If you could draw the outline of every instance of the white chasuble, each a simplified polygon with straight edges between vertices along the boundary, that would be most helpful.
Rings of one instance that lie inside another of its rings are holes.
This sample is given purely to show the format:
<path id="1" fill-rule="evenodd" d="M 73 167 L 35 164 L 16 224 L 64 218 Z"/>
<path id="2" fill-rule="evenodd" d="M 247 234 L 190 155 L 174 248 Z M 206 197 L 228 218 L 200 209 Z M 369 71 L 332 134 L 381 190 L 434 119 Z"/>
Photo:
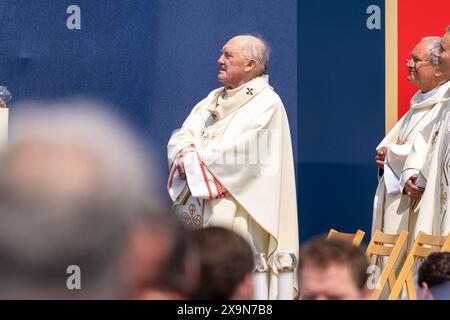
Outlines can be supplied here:
<path id="1" fill-rule="evenodd" d="M 298 232 L 295 179 L 291 140 L 287 116 L 281 99 L 269 85 L 267 74 L 254 79 L 238 88 L 230 90 L 223 87 L 215 90 L 195 106 L 181 128 L 173 134 L 168 143 L 168 158 L 170 169 L 168 191 L 174 203 L 175 211 L 182 216 L 183 220 L 194 226 L 218 225 L 232 229 L 248 240 L 255 253 L 265 253 L 268 258 L 271 273 L 269 279 L 269 299 L 275 299 L 277 295 L 277 274 L 273 259 L 276 252 L 292 252 L 298 257 Z M 177 161 L 182 155 L 186 173 L 186 180 L 181 180 L 178 174 Z"/>
<path id="2" fill-rule="evenodd" d="M 429 127 L 439 115 L 443 102 L 443 96 L 450 85 L 449 81 L 427 95 L 417 92 L 411 100 L 409 110 L 390 131 L 378 146 L 377 151 L 386 146 L 387 150 L 384 166 L 384 173 L 379 181 L 374 200 L 374 205 L 372 229 L 372 233 L 377 229 L 390 234 L 399 234 L 402 230 L 413 231 L 418 208 L 418 202 L 412 200 L 402 192 L 406 182 L 413 174 L 418 174 L 422 165 L 413 164 L 410 158 L 410 154 L 425 153 L 428 138 L 419 133 L 426 133 L 423 129 Z"/>
<path id="3" fill-rule="evenodd" d="M 424 164 L 420 170 L 419 176 L 426 182 L 425 186 L 425 190 L 421 198 L 416 225 L 414 231 L 416 237 L 420 231 L 434 235 L 442 235 L 446 236 L 450 231 L 450 220 L 448 216 L 449 206 L 448 196 L 449 184 L 449 160 L 450 162 L 449 148 L 450 132 L 449 134 L 450 122 L 450 88 L 446 93 L 443 100 L 445 101 L 439 116 L 433 124 L 423 130 L 421 134 L 429 137 L 427 150 L 423 158 Z"/>
<path id="4" fill-rule="evenodd" d="M 449 119 L 447 116 L 446 123 L 446 135 L 444 139 L 443 150 L 443 159 L 442 164 L 440 168 L 441 172 L 440 183 L 440 216 L 438 221 L 440 222 L 440 226 L 439 230 L 441 235 L 447 235 L 450 231 L 450 214 L 448 214 L 449 208 L 448 194 L 449 192 L 450 168 L 450 144 L 449 146 L 450 138 L 450 126 Z"/>

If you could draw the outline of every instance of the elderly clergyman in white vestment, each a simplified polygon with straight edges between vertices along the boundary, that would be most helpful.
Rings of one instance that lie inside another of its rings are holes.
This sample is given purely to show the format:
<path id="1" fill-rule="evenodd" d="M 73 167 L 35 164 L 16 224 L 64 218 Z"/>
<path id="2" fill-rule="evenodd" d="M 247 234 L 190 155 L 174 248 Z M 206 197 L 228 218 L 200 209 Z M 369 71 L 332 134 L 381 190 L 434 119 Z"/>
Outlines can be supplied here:
<path id="1" fill-rule="evenodd" d="M 421 230 L 429 234 L 446 236 L 450 231 L 449 201 L 448 196 L 449 192 L 450 170 L 450 134 L 449 130 L 450 126 L 450 89 L 449 87 L 442 97 L 443 103 L 440 113 L 435 120 L 423 129 L 418 135 L 419 140 L 414 145 L 413 151 L 407 162 L 408 166 L 412 168 L 419 173 L 414 185 L 425 189 L 420 201 L 420 205 L 414 233 L 416 237 Z M 450 25 L 441 40 L 440 50 L 438 51 L 439 71 L 450 78 Z"/>
<path id="2" fill-rule="evenodd" d="M 407 163 L 409 155 L 414 152 L 413 144 L 418 145 L 423 141 L 415 141 L 422 138 L 419 134 L 423 128 L 433 122 L 440 113 L 443 103 L 443 96 L 450 86 L 449 77 L 440 71 L 437 54 L 439 50 L 440 42 L 440 37 L 428 37 L 422 39 L 412 52 L 412 59 L 407 61 L 407 65 L 409 70 L 408 81 L 418 86 L 419 90 L 411 99 L 410 108 L 383 140 L 377 148 L 378 153 L 376 159 L 377 164 L 384 172 L 380 178 L 374 201 L 374 211 L 372 231 L 379 229 L 386 233 L 393 234 L 399 234 L 402 230 L 413 231 L 417 214 L 413 212 L 418 210 L 418 203 L 412 196 L 420 194 L 421 190 L 417 187 L 413 190 L 408 189 L 409 185 L 416 179 L 418 170 L 412 170 Z M 411 246 L 411 237 L 407 243 Z M 407 180 L 409 180 L 407 186 L 405 186 Z"/>
<path id="3" fill-rule="evenodd" d="M 176 212 L 187 225 L 198 227 L 217 225 L 229 228 L 244 236 L 248 240 L 256 254 L 263 253 L 267 255 L 270 269 L 269 286 L 269 298 L 273 299 L 277 298 L 277 274 L 273 259 L 276 252 L 291 252 L 298 256 L 298 232 L 295 179 L 290 132 L 286 113 L 282 101 L 269 84 L 267 69 L 269 49 L 262 38 L 249 35 L 241 35 L 233 38 L 225 44 L 218 62 L 220 69 L 217 79 L 225 85 L 214 90 L 194 107 L 180 129 L 173 133 L 168 144 L 168 158 L 170 169 L 168 188 Z"/>

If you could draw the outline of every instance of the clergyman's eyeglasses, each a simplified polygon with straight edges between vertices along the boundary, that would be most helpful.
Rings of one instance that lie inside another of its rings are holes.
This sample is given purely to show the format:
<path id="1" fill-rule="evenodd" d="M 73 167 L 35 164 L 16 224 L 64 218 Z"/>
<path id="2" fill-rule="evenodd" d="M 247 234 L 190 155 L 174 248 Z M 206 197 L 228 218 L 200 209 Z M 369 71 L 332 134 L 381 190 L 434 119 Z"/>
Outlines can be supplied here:
<path id="1" fill-rule="evenodd" d="M 415 61 L 414 58 L 410 58 L 412 59 L 406 59 L 406 66 L 409 68 L 416 68 L 417 65 L 421 63 L 423 64 L 427 64 L 431 62 L 429 61 L 420 61 L 422 60 Z"/>

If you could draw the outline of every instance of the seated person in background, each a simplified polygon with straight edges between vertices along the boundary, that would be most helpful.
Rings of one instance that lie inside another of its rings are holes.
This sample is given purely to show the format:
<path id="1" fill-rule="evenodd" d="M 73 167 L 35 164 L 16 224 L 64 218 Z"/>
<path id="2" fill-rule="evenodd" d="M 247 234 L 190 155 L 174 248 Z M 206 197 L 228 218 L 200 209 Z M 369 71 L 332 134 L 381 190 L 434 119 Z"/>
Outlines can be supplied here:
<path id="1" fill-rule="evenodd" d="M 160 208 L 158 213 L 154 213 L 155 209 L 146 210 L 146 214 L 142 216 L 134 229 L 123 266 L 123 274 L 129 293 L 130 298 L 145 300 L 159 300 L 188 299 L 197 283 L 199 275 L 198 255 L 187 231 L 178 219 L 166 208 Z"/>
<path id="2" fill-rule="evenodd" d="M 327 299 L 342 300 L 346 299 L 355 300 L 361 300 L 370 298 L 371 292 L 367 286 L 368 275 L 367 270 L 369 264 L 365 254 L 361 249 L 341 239 L 332 239 L 328 240 L 319 238 L 311 241 L 304 245 L 303 249 L 300 253 L 299 268 L 299 277 L 300 299 L 307 300 L 316 300 Z"/>
<path id="3" fill-rule="evenodd" d="M 200 267 L 200 282 L 198 287 L 191 298 L 196 299 L 208 299 L 221 300 L 232 299 L 241 300 L 252 299 L 252 273 L 254 266 L 254 256 L 251 247 L 244 238 L 231 230 L 220 227 L 206 227 L 208 228 L 199 229 L 192 231 L 192 238 L 199 251 Z"/>
<path id="4" fill-rule="evenodd" d="M 418 272 L 418 283 L 419 287 L 418 294 L 418 298 L 424 300 L 450 300 L 450 252 L 437 252 L 431 254 L 421 265 Z"/>

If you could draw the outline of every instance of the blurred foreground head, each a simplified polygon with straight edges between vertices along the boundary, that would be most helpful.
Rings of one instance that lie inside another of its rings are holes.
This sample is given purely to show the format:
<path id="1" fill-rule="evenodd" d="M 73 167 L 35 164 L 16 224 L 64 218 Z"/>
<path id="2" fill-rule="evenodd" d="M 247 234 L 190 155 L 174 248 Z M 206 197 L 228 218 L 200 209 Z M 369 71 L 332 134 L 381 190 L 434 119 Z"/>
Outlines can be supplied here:
<path id="1" fill-rule="evenodd" d="M 450 300 L 450 252 L 436 252 L 429 255 L 420 266 L 418 272 L 419 298 L 425 300 Z"/>
<path id="2" fill-rule="evenodd" d="M 152 213 L 144 212 L 134 230 L 131 239 L 124 261 L 123 269 L 126 286 L 130 292 L 128 296 L 133 299 L 152 300 L 159 300 L 188 299 L 197 285 L 199 276 L 199 267 L 198 254 L 188 231 L 175 215 L 166 208 L 161 208 L 160 213 Z"/>
<path id="3" fill-rule="evenodd" d="M 86 102 L 70 102 L 53 105 L 40 106 L 36 105 L 23 106 L 14 114 L 9 143 L 0 156 L 0 298 L 114 298 L 120 295 L 118 276 L 119 262 L 137 213 L 144 199 L 150 199 L 148 164 L 136 139 L 122 123 L 103 108 Z M 80 286 L 80 290 L 69 290 Z"/>
<path id="4" fill-rule="evenodd" d="M 369 263 L 363 250 L 342 239 L 326 239 L 318 238 L 310 241 L 304 246 L 300 253 L 299 266 L 299 278 L 300 298 L 305 300 L 309 299 L 314 300 L 330 299 L 331 300 L 358 300 L 370 298 L 371 291 L 368 289 L 367 284 L 368 275 L 367 270 Z"/>
<path id="5" fill-rule="evenodd" d="M 241 300 L 245 300 L 252 299 L 252 273 L 254 266 L 254 257 L 252 249 L 246 240 L 238 234 L 228 229 L 220 227 L 209 227 L 192 231 L 192 237 L 195 245 L 198 249 L 200 260 L 200 278 L 198 287 L 192 297 L 193 299 L 210 300 L 226 300 L 230 299 Z"/>

